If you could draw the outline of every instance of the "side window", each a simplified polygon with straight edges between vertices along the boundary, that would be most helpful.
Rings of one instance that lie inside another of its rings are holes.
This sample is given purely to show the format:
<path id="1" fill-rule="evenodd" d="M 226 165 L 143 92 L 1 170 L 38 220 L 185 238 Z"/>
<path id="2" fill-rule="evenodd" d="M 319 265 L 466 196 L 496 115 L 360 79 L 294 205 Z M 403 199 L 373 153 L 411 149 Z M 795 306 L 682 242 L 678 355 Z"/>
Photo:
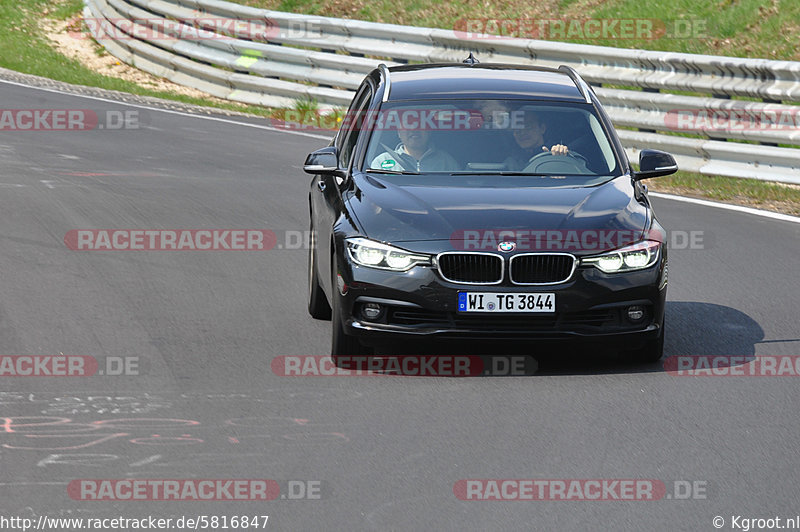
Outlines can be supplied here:
<path id="1" fill-rule="evenodd" d="M 362 89 L 356 96 L 346 116 L 346 130 L 340 132 L 341 139 L 337 139 L 337 147 L 339 151 L 339 167 L 344 168 L 349 166 L 351 155 L 362 130 L 362 121 L 372 96 L 372 91 L 370 85 L 365 85 Z"/>

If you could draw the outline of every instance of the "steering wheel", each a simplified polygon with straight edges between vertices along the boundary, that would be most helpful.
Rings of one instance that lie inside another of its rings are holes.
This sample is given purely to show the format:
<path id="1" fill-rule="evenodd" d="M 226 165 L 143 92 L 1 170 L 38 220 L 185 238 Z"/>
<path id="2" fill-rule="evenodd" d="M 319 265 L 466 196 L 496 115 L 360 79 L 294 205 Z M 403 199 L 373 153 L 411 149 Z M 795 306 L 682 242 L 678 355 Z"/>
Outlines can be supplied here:
<path id="1" fill-rule="evenodd" d="M 550 151 L 544 152 L 536 155 L 530 159 L 528 165 L 524 168 L 523 172 L 528 173 L 541 173 L 540 168 L 546 165 L 555 165 L 565 167 L 564 170 L 560 168 L 551 173 L 566 173 L 585 174 L 590 173 L 587 167 L 587 162 L 586 158 L 576 152 L 571 151 L 564 154 L 552 154 Z"/>

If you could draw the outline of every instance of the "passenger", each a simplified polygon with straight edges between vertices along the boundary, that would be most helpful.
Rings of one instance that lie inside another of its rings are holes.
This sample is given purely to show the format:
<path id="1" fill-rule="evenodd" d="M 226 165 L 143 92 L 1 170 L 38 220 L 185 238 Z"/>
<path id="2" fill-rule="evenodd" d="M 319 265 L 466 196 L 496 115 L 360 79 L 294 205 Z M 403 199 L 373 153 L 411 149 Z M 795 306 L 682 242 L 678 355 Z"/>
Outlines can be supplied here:
<path id="1" fill-rule="evenodd" d="M 392 171 L 440 172 L 455 171 L 459 170 L 459 166 L 456 160 L 448 153 L 433 146 L 430 141 L 431 132 L 427 130 L 399 129 L 398 134 L 400 142 L 393 151 L 384 145 L 387 151 L 379 155 L 372 160 L 370 167 L 374 169 L 382 169 Z"/>

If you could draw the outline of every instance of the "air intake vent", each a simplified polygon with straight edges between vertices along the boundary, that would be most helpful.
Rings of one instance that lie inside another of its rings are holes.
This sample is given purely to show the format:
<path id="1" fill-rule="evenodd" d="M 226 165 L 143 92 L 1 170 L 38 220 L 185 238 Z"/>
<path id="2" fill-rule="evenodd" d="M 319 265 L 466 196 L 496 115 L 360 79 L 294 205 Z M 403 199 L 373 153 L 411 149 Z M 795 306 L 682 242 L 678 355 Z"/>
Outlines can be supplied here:
<path id="1" fill-rule="evenodd" d="M 510 279 L 515 284 L 553 284 L 563 282 L 570 278 L 575 268 L 575 257 L 569 254 L 522 254 L 511 257 L 510 265 Z"/>
<path id="2" fill-rule="evenodd" d="M 499 255 L 480 253 L 442 253 L 437 258 L 439 273 L 445 280 L 457 283 L 474 284 L 499 284 L 503 278 L 503 260 Z"/>

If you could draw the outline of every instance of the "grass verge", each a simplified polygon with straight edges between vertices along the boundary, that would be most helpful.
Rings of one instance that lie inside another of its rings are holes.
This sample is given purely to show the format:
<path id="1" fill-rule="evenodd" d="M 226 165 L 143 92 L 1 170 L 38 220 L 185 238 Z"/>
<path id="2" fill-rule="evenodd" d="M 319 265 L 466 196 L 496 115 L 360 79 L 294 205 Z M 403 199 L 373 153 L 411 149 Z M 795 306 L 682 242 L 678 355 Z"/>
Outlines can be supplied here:
<path id="1" fill-rule="evenodd" d="M 647 180 L 648 187 L 653 191 L 714 200 L 722 202 L 748 206 L 792 215 L 800 216 L 800 186 L 751 179 L 733 178 L 721 176 L 709 176 L 688 172 L 680 171 L 674 175 Z"/>
<path id="2" fill-rule="evenodd" d="M 450 29 L 462 29 L 500 35 L 625 48 L 636 48 L 691 53 L 800 61 L 800 3 L 795 0 L 537 0 L 506 0 L 499 2 L 458 0 L 233 0 L 241 4 L 275 10 L 365 20 L 379 22 Z"/>

